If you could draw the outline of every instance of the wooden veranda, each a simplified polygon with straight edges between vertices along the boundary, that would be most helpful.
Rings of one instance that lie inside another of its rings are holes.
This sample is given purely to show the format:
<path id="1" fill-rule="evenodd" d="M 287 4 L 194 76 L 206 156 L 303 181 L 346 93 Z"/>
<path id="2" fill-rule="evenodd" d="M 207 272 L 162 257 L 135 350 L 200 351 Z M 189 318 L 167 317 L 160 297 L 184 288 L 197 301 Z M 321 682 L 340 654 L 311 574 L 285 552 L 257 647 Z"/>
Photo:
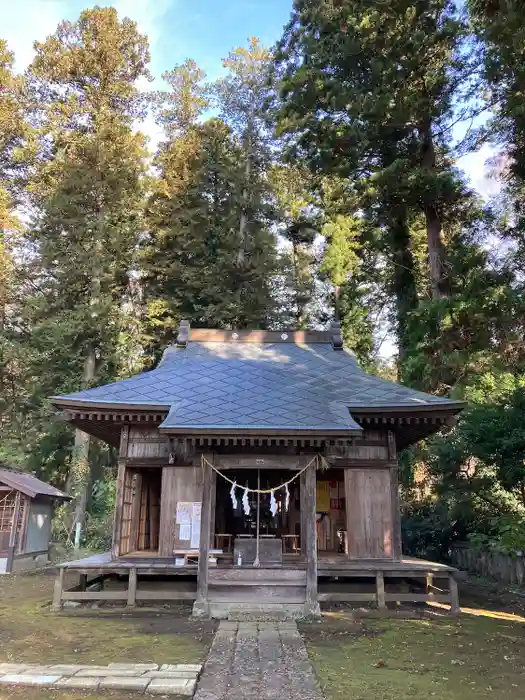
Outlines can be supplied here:
<path id="1" fill-rule="evenodd" d="M 375 603 L 379 609 L 385 608 L 387 603 L 448 603 L 453 613 L 459 612 L 457 570 L 444 564 L 404 556 L 400 561 L 370 560 L 350 561 L 343 555 L 332 554 L 326 555 L 320 554 L 317 561 L 318 602 Z M 65 601 L 101 601 L 124 602 L 129 608 L 148 601 L 194 601 L 197 596 L 197 583 L 198 565 L 176 566 L 173 559 L 143 556 L 112 559 L 111 553 L 107 552 L 60 564 L 55 588 L 53 605 L 56 610 L 60 609 Z M 255 569 L 248 566 L 240 568 L 234 566 L 230 556 L 219 557 L 217 566 L 209 569 L 209 594 L 211 598 L 222 589 L 259 584 L 263 586 L 292 586 L 306 577 L 307 564 L 297 555 L 284 555 L 282 564 Z M 78 583 L 68 588 L 65 581 L 73 574 L 78 577 Z"/>

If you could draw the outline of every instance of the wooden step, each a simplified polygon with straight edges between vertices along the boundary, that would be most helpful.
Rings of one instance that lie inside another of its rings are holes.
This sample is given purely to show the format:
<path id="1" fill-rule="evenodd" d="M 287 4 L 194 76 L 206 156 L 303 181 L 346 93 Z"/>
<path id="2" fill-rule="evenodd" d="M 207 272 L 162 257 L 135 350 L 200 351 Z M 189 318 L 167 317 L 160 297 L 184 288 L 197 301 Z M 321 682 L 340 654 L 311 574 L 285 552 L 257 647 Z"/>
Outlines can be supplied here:
<path id="1" fill-rule="evenodd" d="M 208 590 L 208 598 L 210 602 L 239 602 L 246 603 L 250 602 L 257 603 L 303 603 L 306 599 L 306 586 L 300 585 L 291 586 L 241 585 L 237 585 L 233 582 L 229 586 L 210 586 Z"/>
<path id="2" fill-rule="evenodd" d="M 294 587 L 300 586 L 304 587 L 307 583 L 301 581 L 284 579 L 282 580 L 271 580 L 266 581 L 256 580 L 216 579 L 209 578 L 209 586 L 217 587 L 240 586 L 252 587 L 254 586 L 285 587 L 291 586 Z"/>
<path id="3" fill-rule="evenodd" d="M 301 584 L 306 584 L 306 571 L 293 569 L 267 568 L 240 567 L 225 569 L 219 568 L 209 569 L 209 582 L 212 583 L 220 581 L 247 581 L 265 584 L 272 581 L 278 582 L 291 581 Z"/>

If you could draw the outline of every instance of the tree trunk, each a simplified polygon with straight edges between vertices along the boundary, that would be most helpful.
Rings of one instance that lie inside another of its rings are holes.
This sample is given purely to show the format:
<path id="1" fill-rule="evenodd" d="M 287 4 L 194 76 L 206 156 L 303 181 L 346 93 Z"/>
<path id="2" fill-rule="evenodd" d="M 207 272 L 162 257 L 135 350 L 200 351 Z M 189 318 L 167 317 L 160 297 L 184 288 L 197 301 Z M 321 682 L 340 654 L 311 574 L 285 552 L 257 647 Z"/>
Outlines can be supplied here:
<path id="1" fill-rule="evenodd" d="M 399 351 L 399 362 L 400 366 L 405 359 L 409 348 L 408 325 L 408 317 L 410 312 L 417 308 L 418 300 L 414 267 L 414 260 L 410 243 L 410 235 L 406 207 L 397 205 L 390 208 L 390 216 L 389 227 L 393 266 L 393 289 L 396 301 L 397 334 Z"/>
<path id="2" fill-rule="evenodd" d="M 90 449 L 91 437 L 86 433 L 78 429 L 75 433 L 75 440 L 71 479 L 74 508 L 72 532 L 77 523 L 85 525 L 87 508 L 92 479 L 90 461 Z M 95 240 L 92 261 L 91 290 L 90 300 L 91 314 L 93 322 L 90 332 L 98 331 L 100 322 L 101 286 L 101 262 L 103 251 L 101 235 L 97 240 Z M 96 373 L 96 354 L 94 342 L 91 341 L 84 363 L 83 382 L 84 387 L 92 386 Z M 104 210 L 102 206 L 99 215 L 99 228 L 104 227 Z"/>
<path id="3" fill-rule="evenodd" d="M 252 146 L 251 129 L 251 124 L 248 122 L 245 140 L 246 144 L 244 178 L 245 178 L 242 199 L 243 203 L 241 212 L 239 230 L 239 248 L 237 262 L 240 267 L 244 265 L 247 247 L 247 239 L 246 235 L 247 221 L 247 206 L 249 199 L 249 185 L 251 174 L 251 150 Z"/>
<path id="4" fill-rule="evenodd" d="M 425 201 L 423 208 L 426 222 L 429 269 L 431 293 L 433 299 L 438 299 L 448 295 L 445 262 L 445 247 L 442 232 L 441 218 L 438 211 L 437 202 L 433 201 Z M 422 142 L 421 151 L 423 168 L 435 173 L 436 167 L 436 156 L 430 119 L 420 127 L 419 131 Z"/>
<path id="5" fill-rule="evenodd" d="M 86 513 L 91 481 L 90 466 L 89 458 L 91 437 L 88 434 L 77 428 L 75 432 L 75 437 L 73 459 L 70 476 L 71 492 L 74 498 L 74 510 L 71 530 L 73 531 L 77 523 L 80 523 L 82 527 L 85 525 Z M 83 379 L 84 386 L 90 386 L 95 376 L 95 365 L 96 361 L 94 349 L 90 349 L 85 361 Z"/>

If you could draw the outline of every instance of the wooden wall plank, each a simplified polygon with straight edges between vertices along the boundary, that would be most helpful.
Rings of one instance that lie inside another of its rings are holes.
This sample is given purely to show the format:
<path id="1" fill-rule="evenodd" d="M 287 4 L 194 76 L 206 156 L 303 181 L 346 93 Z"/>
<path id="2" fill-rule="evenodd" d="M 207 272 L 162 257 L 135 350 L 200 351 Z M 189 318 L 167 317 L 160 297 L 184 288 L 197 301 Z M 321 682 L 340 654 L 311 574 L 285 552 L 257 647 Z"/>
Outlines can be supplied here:
<path id="1" fill-rule="evenodd" d="M 390 470 L 368 469 L 353 469 L 344 471 L 345 481 L 347 533 L 347 553 L 350 558 L 363 559 L 386 558 L 393 557 L 393 529 L 392 498 Z"/>
<path id="2" fill-rule="evenodd" d="M 131 427 L 129 431 L 129 437 L 128 458 L 165 458 L 168 464 L 169 450 L 169 443 L 167 437 L 163 435 L 155 428 L 147 429 L 135 427 Z"/>
<path id="3" fill-rule="evenodd" d="M 190 543 L 179 539 L 180 526 L 176 525 L 176 510 L 178 501 L 201 502 L 202 498 L 202 468 L 190 466 L 168 466 L 163 468 L 162 477 L 160 513 L 159 551 L 161 557 L 172 557 L 174 548 L 181 549 L 188 549 Z"/>

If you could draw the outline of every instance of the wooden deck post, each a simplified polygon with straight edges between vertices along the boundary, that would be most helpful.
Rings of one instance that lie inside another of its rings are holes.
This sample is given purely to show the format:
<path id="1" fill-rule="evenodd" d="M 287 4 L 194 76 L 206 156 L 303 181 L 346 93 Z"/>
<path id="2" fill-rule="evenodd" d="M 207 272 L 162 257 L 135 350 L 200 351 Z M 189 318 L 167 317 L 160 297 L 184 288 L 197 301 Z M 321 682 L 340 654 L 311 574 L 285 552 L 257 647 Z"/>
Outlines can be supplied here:
<path id="1" fill-rule="evenodd" d="M 304 487 L 302 498 L 301 511 L 304 511 L 304 519 L 301 518 L 305 532 L 304 554 L 306 559 L 306 605 L 308 614 L 316 616 L 320 614 L 320 608 L 318 600 L 317 571 L 317 539 L 316 516 L 316 475 L 317 460 L 314 460 L 305 472 Z"/>
<path id="2" fill-rule="evenodd" d="M 127 600 L 127 607 L 135 607 L 136 603 L 137 576 L 137 568 L 133 567 L 129 569 L 128 585 Z"/>
<path id="3" fill-rule="evenodd" d="M 384 579 L 384 575 L 382 571 L 376 571 L 376 581 L 377 601 L 378 609 L 382 610 L 386 609 L 385 590 Z"/>
<path id="4" fill-rule="evenodd" d="M 193 615 L 198 617 L 209 616 L 208 590 L 208 563 L 210 543 L 211 514 L 212 506 L 212 492 L 214 483 L 213 472 L 210 466 L 203 460 L 203 479 L 201 513 L 201 523 L 197 586 L 197 594 L 193 609 Z"/>
<path id="5" fill-rule="evenodd" d="M 52 607 L 52 612 L 59 612 L 62 608 L 62 597 L 64 578 L 64 574 L 65 568 L 60 567 L 57 574 L 54 585 L 54 589 Z"/>
<path id="6" fill-rule="evenodd" d="M 453 574 L 449 574 L 449 579 L 450 600 L 451 608 L 451 614 L 458 615 L 462 612 L 459 604 L 459 600 L 458 585 L 456 580 Z"/>

